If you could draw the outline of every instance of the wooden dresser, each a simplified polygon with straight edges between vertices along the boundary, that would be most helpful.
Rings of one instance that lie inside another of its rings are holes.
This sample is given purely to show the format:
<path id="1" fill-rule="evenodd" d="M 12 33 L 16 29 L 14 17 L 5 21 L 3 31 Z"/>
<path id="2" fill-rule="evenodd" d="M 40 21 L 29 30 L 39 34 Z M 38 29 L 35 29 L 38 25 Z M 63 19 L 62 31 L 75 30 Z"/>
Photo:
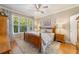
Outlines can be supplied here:
<path id="1" fill-rule="evenodd" d="M 9 37 L 7 33 L 7 16 L 0 16 L 0 53 L 9 53 L 10 49 L 11 49 L 10 46 Z"/>
<path id="2" fill-rule="evenodd" d="M 56 41 L 64 43 L 64 35 L 62 34 L 56 34 L 56 40 L 55 38 Z"/>

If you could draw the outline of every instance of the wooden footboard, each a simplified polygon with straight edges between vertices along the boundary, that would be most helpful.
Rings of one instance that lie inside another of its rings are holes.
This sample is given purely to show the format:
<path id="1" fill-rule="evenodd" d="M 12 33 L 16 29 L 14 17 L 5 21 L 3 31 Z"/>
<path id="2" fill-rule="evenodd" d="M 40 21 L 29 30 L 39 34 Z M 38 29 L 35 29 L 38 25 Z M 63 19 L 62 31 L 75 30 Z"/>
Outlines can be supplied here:
<path id="1" fill-rule="evenodd" d="M 32 33 L 24 33 L 24 40 L 30 43 L 36 47 L 36 48 L 41 49 L 41 37 Z"/>

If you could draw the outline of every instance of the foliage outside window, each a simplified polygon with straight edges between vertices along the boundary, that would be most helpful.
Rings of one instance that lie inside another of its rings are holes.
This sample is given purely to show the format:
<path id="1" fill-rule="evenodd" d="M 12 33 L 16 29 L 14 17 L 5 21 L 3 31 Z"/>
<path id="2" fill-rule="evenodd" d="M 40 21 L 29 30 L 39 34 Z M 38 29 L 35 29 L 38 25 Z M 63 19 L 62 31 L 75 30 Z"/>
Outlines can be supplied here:
<path id="1" fill-rule="evenodd" d="M 32 26 L 33 20 L 29 18 L 28 17 L 27 21 L 25 17 L 21 17 L 19 20 L 18 16 L 14 16 L 13 19 L 13 21 L 14 33 L 22 32 L 31 31 L 32 29 L 32 27 L 33 25 Z M 27 28 L 28 28 L 28 29 L 27 30 Z"/>
<path id="2" fill-rule="evenodd" d="M 18 17 L 14 17 L 14 33 L 17 33 L 18 31 Z"/>
<path id="3" fill-rule="evenodd" d="M 30 31 L 31 29 L 32 31 L 32 19 L 28 19 L 28 23 L 27 23 Z"/>
<path id="4" fill-rule="evenodd" d="M 20 23 L 20 32 L 25 32 L 27 30 L 26 21 L 25 17 L 22 17 Z"/>

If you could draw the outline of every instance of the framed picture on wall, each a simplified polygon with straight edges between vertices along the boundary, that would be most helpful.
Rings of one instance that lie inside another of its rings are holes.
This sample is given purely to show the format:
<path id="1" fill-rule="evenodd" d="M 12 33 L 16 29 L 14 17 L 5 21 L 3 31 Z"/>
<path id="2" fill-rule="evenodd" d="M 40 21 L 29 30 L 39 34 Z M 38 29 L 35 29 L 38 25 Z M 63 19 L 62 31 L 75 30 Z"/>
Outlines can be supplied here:
<path id="1" fill-rule="evenodd" d="M 44 24 L 44 26 L 51 26 L 51 20 L 49 19 L 45 19 L 47 20 L 43 22 Z"/>
<path id="2" fill-rule="evenodd" d="M 41 25 L 45 27 L 50 27 L 51 25 L 51 19 L 49 18 L 43 18 L 41 21 L 42 24 Z"/>

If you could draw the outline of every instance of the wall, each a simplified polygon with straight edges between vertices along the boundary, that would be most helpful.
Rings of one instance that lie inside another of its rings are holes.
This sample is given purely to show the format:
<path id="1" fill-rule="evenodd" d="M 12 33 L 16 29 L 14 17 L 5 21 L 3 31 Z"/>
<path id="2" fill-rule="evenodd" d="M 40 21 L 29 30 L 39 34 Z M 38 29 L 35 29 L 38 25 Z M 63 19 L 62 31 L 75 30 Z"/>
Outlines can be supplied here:
<path id="1" fill-rule="evenodd" d="M 64 40 L 65 38 L 65 42 L 68 42 L 69 44 L 70 40 L 70 16 L 74 15 L 75 14 L 79 13 L 79 7 L 76 7 L 65 11 L 63 11 L 52 15 L 47 16 L 46 16 L 43 18 L 37 19 L 35 20 L 45 20 L 45 21 L 47 20 L 43 19 L 49 17 L 50 16 L 50 19 L 52 19 L 52 26 L 57 24 L 63 24 L 62 25 L 62 30 L 63 28 L 62 32 L 65 36 Z M 55 23 L 56 23 L 56 24 L 55 24 Z"/>
<path id="2" fill-rule="evenodd" d="M 52 20 L 52 26 L 57 24 L 58 24 L 62 25 L 62 33 L 63 33 L 65 37 L 64 36 L 65 42 L 70 43 L 70 16 L 74 15 L 75 14 L 79 13 L 79 7 L 76 7 L 74 8 L 60 12 L 52 15 L 47 16 L 43 17 L 46 18 L 50 16 L 50 17 Z M 41 20 L 46 20 L 41 18 L 40 20 L 43 19 Z M 55 23 L 56 23 L 56 24 L 55 24 Z"/>
<path id="3" fill-rule="evenodd" d="M 37 22 L 37 27 L 34 28 L 37 29 L 38 29 L 40 24 L 41 27 L 54 27 L 56 22 L 55 21 L 54 15 L 48 15 L 50 16 L 46 16 L 41 18 L 37 18 L 36 17 L 35 22 Z M 52 32 L 52 30 L 50 29 L 40 29 L 41 32 L 46 32 L 44 31 Z M 46 24 L 47 23 L 47 25 L 43 25 Z M 48 20 L 49 20 L 50 21 L 48 21 Z M 49 22 L 49 25 L 48 23 Z"/>
<path id="4" fill-rule="evenodd" d="M 34 21 L 34 31 L 39 32 L 40 30 L 40 19 L 39 18 L 35 18 Z"/>
<path id="5" fill-rule="evenodd" d="M 57 25 L 58 23 L 63 24 L 63 31 L 61 32 L 63 32 L 65 36 L 65 40 L 66 42 L 70 42 L 70 16 L 74 15 L 75 14 L 79 13 L 79 7 L 76 7 L 62 12 L 60 12 L 56 14 L 55 15 Z"/>

